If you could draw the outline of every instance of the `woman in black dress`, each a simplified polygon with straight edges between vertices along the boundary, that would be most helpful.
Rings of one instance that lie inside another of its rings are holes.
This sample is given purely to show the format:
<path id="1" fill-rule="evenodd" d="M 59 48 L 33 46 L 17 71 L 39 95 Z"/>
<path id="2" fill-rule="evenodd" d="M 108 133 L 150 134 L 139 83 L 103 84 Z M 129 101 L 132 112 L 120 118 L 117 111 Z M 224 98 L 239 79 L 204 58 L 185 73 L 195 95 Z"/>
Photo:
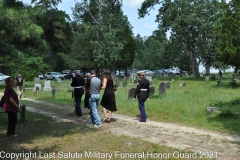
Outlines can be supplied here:
<path id="1" fill-rule="evenodd" d="M 112 78 L 110 70 L 106 70 L 104 73 L 103 86 L 102 85 L 101 89 L 105 89 L 105 90 L 100 103 L 102 105 L 103 109 L 104 117 L 103 122 L 111 122 L 112 112 L 117 111 L 116 106 L 115 94 L 113 89 L 114 83 L 113 78 Z M 109 115 L 107 117 L 107 110 L 109 111 Z"/>

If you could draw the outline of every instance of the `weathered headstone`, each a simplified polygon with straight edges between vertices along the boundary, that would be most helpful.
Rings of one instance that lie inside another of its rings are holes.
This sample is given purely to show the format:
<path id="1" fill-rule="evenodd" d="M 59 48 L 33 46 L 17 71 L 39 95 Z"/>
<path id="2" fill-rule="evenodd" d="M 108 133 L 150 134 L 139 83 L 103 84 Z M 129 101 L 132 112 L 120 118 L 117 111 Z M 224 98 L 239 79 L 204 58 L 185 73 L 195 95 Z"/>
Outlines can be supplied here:
<path id="1" fill-rule="evenodd" d="M 55 88 L 53 84 L 51 89 L 52 91 L 52 96 L 55 96 L 56 89 Z"/>
<path id="2" fill-rule="evenodd" d="M 34 86 L 33 91 L 37 93 L 38 94 L 40 92 L 41 88 L 41 84 L 34 84 Z"/>
<path id="3" fill-rule="evenodd" d="M 133 99 L 135 92 L 135 88 L 130 88 L 128 92 L 128 99 Z"/>
<path id="4" fill-rule="evenodd" d="M 131 73 L 130 75 L 130 79 L 133 85 L 134 83 L 135 85 L 137 74 L 135 73 Z"/>
<path id="5" fill-rule="evenodd" d="M 127 78 L 125 76 L 123 79 L 123 87 L 126 87 L 127 83 Z"/>
<path id="6" fill-rule="evenodd" d="M 34 79 L 34 83 L 38 83 L 40 80 L 41 79 L 37 77 L 35 78 Z"/>
<path id="7" fill-rule="evenodd" d="M 173 84 L 175 81 L 173 78 L 172 80 Z"/>
<path id="8" fill-rule="evenodd" d="M 51 90 L 52 89 L 51 86 L 51 81 L 44 81 L 44 89 L 42 90 Z"/>
<path id="9" fill-rule="evenodd" d="M 118 77 L 117 76 L 115 79 L 115 83 L 118 87 L 120 83 L 120 81 Z"/>
<path id="10" fill-rule="evenodd" d="M 20 118 L 23 122 L 25 119 L 25 117 L 26 105 L 22 104 L 20 106 Z"/>
<path id="11" fill-rule="evenodd" d="M 60 83 L 62 83 L 62 80 L 59 78 L 57 78 L 57 82 Z"/>
<path id="12" fill-rule="evenodd" d="M 209 76 L 205 76 L 205 81 L 209 81 Z"/>
<path id="13" fill-rule="evenodd" d="M 149 94 L 151 95 L 155 93 L 155 88 L 156 87 L 152 86 L 150 87 L 149 88 Z"/>
<path id="14" fill-rule="evenodd" d="M 166 88 L 170 88 L 170 82 L 165 82 L 165 84 Z"/>
<path id="15" fill-rule="evenodd" d="M 148 79 L 150 83 L 151 86 L 152 84 L 152 76 L 146 76 L 146 79 Z"/>
<path id="16" fill-rule="evenodd" d="M 166 91 L 166 87 L 165 82 L 161 82 L 159 85 L 159 92 L 160 94 L 164 94 Z"/>
<path id="17" fill-rule="evenodd" d="M 186 86 L 186 83 L 185 82 L 181 82 L 180 85 L 181 86 Z"/>

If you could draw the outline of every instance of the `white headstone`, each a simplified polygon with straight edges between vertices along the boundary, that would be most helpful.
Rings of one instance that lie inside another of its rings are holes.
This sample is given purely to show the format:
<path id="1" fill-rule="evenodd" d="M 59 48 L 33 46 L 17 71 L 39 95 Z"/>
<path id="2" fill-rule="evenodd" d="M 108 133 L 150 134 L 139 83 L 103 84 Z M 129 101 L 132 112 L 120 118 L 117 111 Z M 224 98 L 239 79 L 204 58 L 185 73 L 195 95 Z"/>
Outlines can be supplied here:
<path id="1" fill-rule="evenodd" d="M 51 81 L 44 81 L 44 89 L 42 90 L 51 90 L 52 89 L 51 86 Z"/>
<path id="2" fill-rule="evenodd" d="M 59 78 L 57 78 L 57 82 L 60 83 L 63 81 Z"/>
<path id="3" fill-rule="evenodd" d="M 34 84 L 34 86 L 33 91 L 36 92 L 36 88 L 39 87 L 39 91 L 41 91 L 41 84 Z"/>
<path id="4" fill-rule="evenodd" d="M 146 76 L 146 79 L 148 79 L 151 85 L 152 83 L 152 76 Z"/>
<path id="5" fill-rule="evenodd" d="M 209 81 L 209 76 L 206 76 L 205 79 L 205 81 Z"/>

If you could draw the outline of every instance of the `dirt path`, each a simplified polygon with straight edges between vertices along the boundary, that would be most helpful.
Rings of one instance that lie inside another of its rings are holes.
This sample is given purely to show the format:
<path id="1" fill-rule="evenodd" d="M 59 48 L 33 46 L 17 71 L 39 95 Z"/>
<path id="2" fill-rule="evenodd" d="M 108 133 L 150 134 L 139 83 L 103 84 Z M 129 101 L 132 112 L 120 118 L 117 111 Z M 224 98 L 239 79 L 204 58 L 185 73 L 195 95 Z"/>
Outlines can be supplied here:
<path id="1" fill-rule="evenodd" d="M 118 135 L 123 135 L 135 138 L 140 138 L 147 141 L 158 144 L 190 151 L 197 152 L 203 157 L 215 158 L 221 160 L 240 160 L 240 136 L 224 134 L 211 131 L 208 131 L 190 127 L 169 123 L 165 123 L 148 120 L 146 123 L 139 122 L 137 118 L 114 114 L 113 119 L 111 123 L 103 123 L 102 130 L 108 132 Z M 23 98 L 25 100 L 33 101 L 39 103 L 45 104 L 58 107 L 65 110 L 64 114 L 58 114 L 47 111 L 40 110 L 35 107 L 31 106 L 27 106 L 27 109 L 33 112 L 36 112 L 48 115 L 62 120 L 67 121 L 75 122 L 79 124 L 88 125 L 88 110 L 83 109 L 83 117 L 77 117 L 73 115 L 73 106 L 66 106 L 56 105 L 40 101 L 36 101 L 31 99 Z"/>

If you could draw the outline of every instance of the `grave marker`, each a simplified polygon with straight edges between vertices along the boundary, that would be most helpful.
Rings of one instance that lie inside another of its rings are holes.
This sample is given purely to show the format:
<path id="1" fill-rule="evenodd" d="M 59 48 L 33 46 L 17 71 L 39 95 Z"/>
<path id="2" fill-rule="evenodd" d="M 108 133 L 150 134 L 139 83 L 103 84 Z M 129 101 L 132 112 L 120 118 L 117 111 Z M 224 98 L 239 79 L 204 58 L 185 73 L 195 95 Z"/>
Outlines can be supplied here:
<path id="1" fill-rule="evenodd" d="M 37 93 L 38 94 L 40 92 L 41 88 L 41 84 L 34 84 L 34 86 L 33 91 Z"/>
<path id="2" fill-rule="evenodd" d="M 186 83 L 185 82 L 181 82 L 180 85 L 181 86 L 186 86 Z"/>
<path id="3" fill-rule="evenodd" d="M 159 92 L 160 94 L 164 94 L 166 91 L 166 83 L 165 82 L 161 82 L 159 85 Z"/>
<path id="4" fill-rule="evenodd" d="M 155 88 L 156 87 L 152 86 L 150 87 L 149 88 L 149 94 L 151 95 L 155 93 Z"/>
<path id="5" fill-rule="evenodd" d="M 128 92 L 128 99 L 133 99 L 134 98 L 135 90 L 137 89 L 133 88 L 130 88 Z"/>
<path id="6" fill-rule="evenodd" d="M 52 89 L 51 86 L 51 81 L 44 81 L 44 90 L 43 88 L 44 92 L 46 90 L 51 90 Z"/>

